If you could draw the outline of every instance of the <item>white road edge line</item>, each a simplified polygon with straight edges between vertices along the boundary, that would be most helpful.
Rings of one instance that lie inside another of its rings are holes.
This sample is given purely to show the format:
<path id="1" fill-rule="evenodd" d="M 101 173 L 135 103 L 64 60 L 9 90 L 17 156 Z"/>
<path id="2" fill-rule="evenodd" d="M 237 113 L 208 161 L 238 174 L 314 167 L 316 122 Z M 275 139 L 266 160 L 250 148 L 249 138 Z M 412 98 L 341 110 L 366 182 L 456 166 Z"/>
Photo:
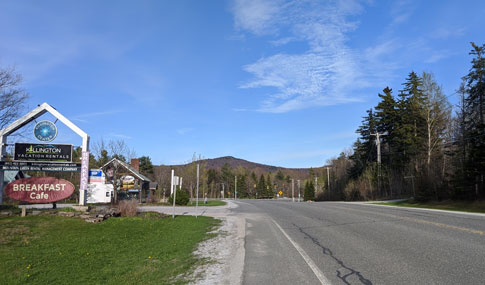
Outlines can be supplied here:
<path id="1" fill-rule="evenodd" d="M 435 212 L 449 214 L 453 214 L 470 216 L 485 217 L 485 214 L 481 213 L 467 212 L 448 210 L 435 209 L 427 208 L 407 207 L 396 206 L 390 205 L 385 205 L 369 203 L 355 202 L 347 202 L 350 203 L 354 203 L 360 205 L 374 206 L 381 207 L 395 208 L 403 210 L 409 209 L 407 210 L 415 210 L 422 211 Z"/>
<path id="2" fill-rule="evenodd" d="M 323 285 L 328 285 L 332 284 L 330 282 L 324 275 L 309 256 L 308 255 L 298 244 L 291 239 L 291 238 L 281 227 L 273 218 L 272 220 L 273 222 L 277 227 L 290 242 L 300 254 L 304 260 L 308 265 L 314 273 L 317 278 L 321 283 Z"/>

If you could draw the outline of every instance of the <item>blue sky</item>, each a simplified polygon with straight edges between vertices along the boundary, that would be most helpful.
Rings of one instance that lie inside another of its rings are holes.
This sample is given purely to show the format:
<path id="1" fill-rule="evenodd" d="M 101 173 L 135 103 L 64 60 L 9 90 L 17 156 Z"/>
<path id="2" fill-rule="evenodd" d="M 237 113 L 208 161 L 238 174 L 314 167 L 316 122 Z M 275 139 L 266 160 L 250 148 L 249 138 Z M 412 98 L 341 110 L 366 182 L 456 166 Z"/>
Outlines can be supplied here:
<path id="1" fill-rule="evenodd" d="M 229 1 L 0 1 L 0 66 L 14 66 L 24 77 L 23 87 L 31 94 L 27 108 L 33 108 L 43 102 L 49 103 L 90 135 L 92 141 L 122 139 L 140 155 L 149 155 L 155 164 L 176 164 L 188 161 L 196 153 L 208 158 L 230 155 L 256 162 L 287 167 L 315 167 L 324 165 L 326 161 L 352 145 L 357 136 L 355 132 L 367 110 L 377 104 L 377 93 L 389 85 L 396 94 L 409 71 L 432 72 L 452 103 L 457 103 L 456 90 L 470 66 L 470 40 L 482 45 L 485 41 L 485 1 L 475 1 L 283 1 L 243 0 Z M 57 143 L 81 143 L 74 133 L 60 126 Z"/>

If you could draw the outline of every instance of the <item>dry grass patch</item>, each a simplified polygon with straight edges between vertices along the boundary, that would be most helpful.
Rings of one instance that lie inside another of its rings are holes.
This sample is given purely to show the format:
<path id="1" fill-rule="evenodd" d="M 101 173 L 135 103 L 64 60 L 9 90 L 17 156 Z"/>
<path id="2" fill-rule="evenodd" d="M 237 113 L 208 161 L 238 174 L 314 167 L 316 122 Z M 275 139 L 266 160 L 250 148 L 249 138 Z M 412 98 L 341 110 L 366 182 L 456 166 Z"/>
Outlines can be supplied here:
<path id="1" fill-rule="evenodd" d="M 121 216 L 126 217 L 133 217 L 137 215 L 138 206 L 138 202 L 135 200 L 123 200 L 118 203 L 118 208 L 121 214 Z"/>

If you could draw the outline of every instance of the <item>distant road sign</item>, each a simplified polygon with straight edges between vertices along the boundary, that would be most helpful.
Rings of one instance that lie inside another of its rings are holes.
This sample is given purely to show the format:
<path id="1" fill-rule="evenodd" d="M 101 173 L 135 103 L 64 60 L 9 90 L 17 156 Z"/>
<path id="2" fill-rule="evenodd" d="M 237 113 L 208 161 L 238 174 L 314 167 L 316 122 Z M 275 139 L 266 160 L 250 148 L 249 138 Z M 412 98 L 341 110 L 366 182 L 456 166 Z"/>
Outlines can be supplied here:
<path id="1" fill-rule="evenodd" d="M 279 192 L 278 192 L 280 196 L 284 193 L 280 190 Z"/>

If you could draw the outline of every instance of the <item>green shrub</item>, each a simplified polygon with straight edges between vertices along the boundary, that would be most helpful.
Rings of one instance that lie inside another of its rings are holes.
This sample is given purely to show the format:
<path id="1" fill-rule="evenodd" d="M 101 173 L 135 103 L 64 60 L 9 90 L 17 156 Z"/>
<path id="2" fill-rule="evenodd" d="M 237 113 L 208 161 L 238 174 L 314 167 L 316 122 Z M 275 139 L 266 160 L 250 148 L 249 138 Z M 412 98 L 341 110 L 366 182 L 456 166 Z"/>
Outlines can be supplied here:
<path id="1" fill-rule="evenodd" d="M 176 192 L 176 199 L 175 204 L 178 205 L 187 205 L 189 201 L 190 200 L 188 195 L 185 191 L 177 189 Z M 168 202 L 171 204 L 173 204 L 173 194 L 169 197 Z"/>

